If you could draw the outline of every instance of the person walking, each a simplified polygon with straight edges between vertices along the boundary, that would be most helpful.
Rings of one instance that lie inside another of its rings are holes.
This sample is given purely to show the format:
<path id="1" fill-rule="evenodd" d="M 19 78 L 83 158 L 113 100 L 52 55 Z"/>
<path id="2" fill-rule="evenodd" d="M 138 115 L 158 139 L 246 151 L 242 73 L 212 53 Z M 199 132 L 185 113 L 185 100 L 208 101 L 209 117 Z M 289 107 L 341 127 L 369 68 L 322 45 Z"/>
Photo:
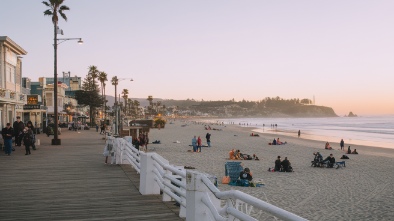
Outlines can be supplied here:
<path id="1" fill-rule="evenodd" d="M 24 130 L 23 136 L 22 140 L 23 138 L 23 144 L 24 142 L 26 152 L 25 155 L 29 155 L 31 154 L 30 147 L 31 146 L 33 145 L 33 131 L 27 127 Z"/>
<path id="2" fill-rule="evenodd" d="M 12 128 L 10 123 L 7 123 L 5 128 L 2 129 L 2 136 L 4 140 L 5 150 L 5 154 L 10 155 L 12 151 L 12 137 L 14 136 L 14 132 L 13 128 Z"/>
<path id="3" fill-rule="evenodd" d="M 298 138 L 300 138 L 301 133 L 299 129 L 298 134 Z"/>
<path id="4" fill-rule="evenodd" d="M 36 131 L 31 121 L 28 121 L 27 125 L 28 129 L 29 129 L 33 132 L 32 134 L 33 140 L 32 138 L 32 143 L 31 145 L 33 150 L 36 150 L 35 141 L 36 141 L 35 136 L 36 133 L 34 132 Z"/>
<path id="5" fill-rule="evenodd" d="M 344 140 L 342 139 L 341 138 L 340 145 L 341 150 L 344 150 Z"/>
<path id="6" fill-rule="evenodd" d="M 210 140 L 211 134 L 209 133 L 206 134 L 206 139 L 208 147 L 211 147 L 211 141 Z"/>
<path id="7" fill-rule="evenodd" d="M 104 123 L 103 125 L 102 123 L 101 128 L 100 134 L 105 134 L 105 127 L 106 127 Z"/>
<path id="8" fill-rule="evenodd" d="M 16 116 L 17 120 L 13 123 L 13 126 L 15 138 L 15 146 L 21 146 L 22 139 L 23 135 L 23 131 L 25 127 L 24 123 L 21 121 L 20 116 Z"/>

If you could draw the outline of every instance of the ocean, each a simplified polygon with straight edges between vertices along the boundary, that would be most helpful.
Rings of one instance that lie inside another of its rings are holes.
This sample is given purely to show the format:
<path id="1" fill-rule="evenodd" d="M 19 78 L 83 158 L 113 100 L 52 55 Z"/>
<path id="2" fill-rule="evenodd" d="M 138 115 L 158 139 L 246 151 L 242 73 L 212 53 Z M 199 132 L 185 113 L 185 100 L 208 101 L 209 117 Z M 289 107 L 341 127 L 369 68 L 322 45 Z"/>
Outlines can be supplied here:
<path id="1" fill-rule="evenodd" d="M 365 145 L 375 147 L 389 148 L 394 149 L 394 116 L 372 116 L 350 117 L 316 118 L 230 118 L 215 119 L 215 121 L 224 122 L 224 124 L 233 124 L 240 125 L 244 127 L 256 127 L 256 133 L 282 134 L 288 136 L 298 136 L 298 130 L 301 130 L 301 138 L 315 140 L 319 140 L 323 142 L 334 142 L 339 143 L 341 139 L 344 139 L 346 145 Z M 274 125 L 278 125 L 273 127 L 270 125 Z"/>

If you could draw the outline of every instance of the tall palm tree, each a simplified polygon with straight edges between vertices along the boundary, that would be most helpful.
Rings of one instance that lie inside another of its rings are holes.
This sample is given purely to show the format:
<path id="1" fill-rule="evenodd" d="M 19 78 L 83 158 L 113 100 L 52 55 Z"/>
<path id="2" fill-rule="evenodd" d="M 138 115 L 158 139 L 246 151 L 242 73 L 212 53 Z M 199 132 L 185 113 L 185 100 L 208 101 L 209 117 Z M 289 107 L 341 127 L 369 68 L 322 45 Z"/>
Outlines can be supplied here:
<path id="1" fill-rule="evenodd" d="M 127 104 L 128 104 L 126 113 L 130 113 L 128 114 L 131 115 L 131 111 L 133 104 L 132 99 L 130 98 L 127 99 Z"/>
<path id="2" fill-rule="evenodd" d="M 122 97 L 124 100 L 124 106 L 126 109 L 127 105 L 127 101 L 129 92 L 128 89 L 122 89 L 124 90 L 120 93 L 122 93 Z"/>
<path id="3" fill-rule="evenodd" d="M 105 90 L 105 86 L 106 86 L 105 82 L 108 81 L 107 76 L 108 75 L 104 72 L 100 72 L 98 76 L 99 82 L 100 80 L 101 88 L 102 96 L 103 100 L 103 104 L 104 118 L 104 123 L 106 119 L 106 105 Z"/>
<path id="4" fill-rule="evenodd" d="M 87 68 L 89 69 L 88 73 L 92 78 L 92 87 L 90 87 L 94 90 L 97 89 L 95 80 L 97 79 L 95 78 L 98 78 L 100 72 L 99 71 L 97 68 L 97 66 L 92 65 Z"/>
<path id="5" fill-rule="evenodd" d="M 137 118 L 139 114 L 139 110 L 140 102 L 138 100 L 134 100 L 133 103 L 134 111 L 136 115 Z"/>
<path id="6" fill-rule="evenodd" d="M 44 16 L 51 16 L 54 27 L 54 45 L 53 43 L 54 49 L 54 96 L 55 94 L 54 101 L 54 108 L 55 124 L 54 131 L 55 131 L 54 135 L 54 139 L 52 140 L 52 144 L 59 145 L 60 145 L 60 141 L 58 138 L 58 132 L 57 134 L 58 128 L 57 120 L 58 114 L 58 109 L 57 100 L 58 102 L 57 96 L 58 92 L 57 87 L 58 82 L 57 79 L 57 44 L 58 46 L 57 39 L 57 25 L 59 20 L 58 15 L 59 14 L 66 21 L 67 21 L 67 17 L 64 13 L 64 11 L 70 10 L 69 6 L 63 5 L 64 0 L 50 0 L 47 2 L 43 1 L 42 3 L 48 7 L 50 8 L 45 11 L 44 12 Z"/>
<path id="7" fill-rule="evenodd" d="M 115 104 L 117 104 L 117 87 L 119 80 L 117 77 L 118 76 L 113 76 L 115 77 L 112 77 L 111 81 L 112 85 L 116 86 L 115 87 Z"/>

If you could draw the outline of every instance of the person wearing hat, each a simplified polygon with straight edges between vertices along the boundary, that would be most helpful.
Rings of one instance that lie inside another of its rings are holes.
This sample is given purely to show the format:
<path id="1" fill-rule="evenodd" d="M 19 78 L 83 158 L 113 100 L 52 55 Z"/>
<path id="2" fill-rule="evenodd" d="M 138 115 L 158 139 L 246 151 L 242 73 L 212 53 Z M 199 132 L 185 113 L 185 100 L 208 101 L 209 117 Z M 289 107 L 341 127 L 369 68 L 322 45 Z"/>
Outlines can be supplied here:
<path id="1" fill-rule="evenodd" d="M 12 137 L 14 136 L 14 132 L 13 128 L 12 128 L 10 123 L 7 123 L 5 128 L 2 129 L 2 136 L 4 140 L 5 150 L 5 154 L 10 155 L 12 151 Z"/>
<path id="2" fill-rule="evenodd" d="M 21 146 L 21 143 L 23 135 L 23 131 L 25 127 L 24 123 L 21 121 L 20 116 L 16 116 L 17 120 L 13 123 L 13 126 L 15 138 L 15 146 Z"/>
<path id="3" fill-rule="evenodd" d="M 240 171 L 240 177 L 241 181 L 243 179 L 249 180 L 247 181 L 252 181 L 253 177 L 252 176 L 249 168 L 245 168 L 241 173 Z"/>

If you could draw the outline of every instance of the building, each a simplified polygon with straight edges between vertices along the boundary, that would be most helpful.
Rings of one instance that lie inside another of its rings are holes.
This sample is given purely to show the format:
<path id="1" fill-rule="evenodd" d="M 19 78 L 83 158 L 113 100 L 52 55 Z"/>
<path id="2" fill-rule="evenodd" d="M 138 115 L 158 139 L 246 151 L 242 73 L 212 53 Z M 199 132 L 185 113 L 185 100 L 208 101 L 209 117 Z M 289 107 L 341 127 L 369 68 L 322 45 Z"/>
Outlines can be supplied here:
<path id="1" fill-rule="evenodd" d="M 0 36 L 0 124 L 3 128 L 7 122 L 11 123 L 16 120 L 16 116 L 23 116 L 23 105 L 26 104 L 27 97 L 26 92 L 22 87 L 22 59 L 21 55 L 25 55 L 28 53 L 24 49 L 13 41 L 7 36 Z"/>

